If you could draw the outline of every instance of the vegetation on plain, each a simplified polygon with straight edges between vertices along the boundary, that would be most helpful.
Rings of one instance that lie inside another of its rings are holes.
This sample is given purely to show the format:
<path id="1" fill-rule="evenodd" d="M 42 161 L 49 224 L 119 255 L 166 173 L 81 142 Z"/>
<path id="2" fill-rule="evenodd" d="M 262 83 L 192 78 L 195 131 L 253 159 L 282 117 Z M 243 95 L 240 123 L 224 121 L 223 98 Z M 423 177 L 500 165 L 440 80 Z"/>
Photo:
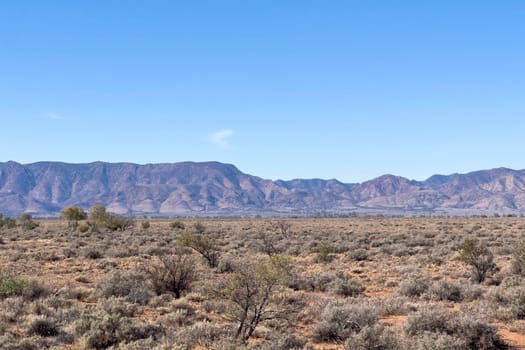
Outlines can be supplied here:
<path id="1" fill-rule="evenodd" d="M 431 349 L 506 349 L 525 344 L 525 284 L 522 279 L 525 269 L 524 219 L 518 217 L 480 218 L 390 218 L 380 217 L 329 219 L 134 219 L 112 213 L 100 204 L 86 210 L 73 207 L 63 209 L 61 220 L 39 220 L 26 213 L 14 219 L 0 215 L 0 349 L 188 349 L 199 348 L 222 349 Z"/>

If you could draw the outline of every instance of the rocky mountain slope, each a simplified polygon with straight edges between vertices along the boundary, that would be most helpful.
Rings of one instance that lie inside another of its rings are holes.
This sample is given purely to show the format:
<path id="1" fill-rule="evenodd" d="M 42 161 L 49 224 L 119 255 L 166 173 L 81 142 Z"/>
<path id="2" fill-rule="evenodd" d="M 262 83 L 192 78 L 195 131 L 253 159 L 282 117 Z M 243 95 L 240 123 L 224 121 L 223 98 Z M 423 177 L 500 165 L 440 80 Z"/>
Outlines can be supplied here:
<path id="1" fill-rule="evenodd" d="M 102 203 L 111 211 L 124 214 L 141 215 L 254 215 L 291 214 L 296 215 L 320 213 L 379 212 L 387 214 L 420 213 L 469 214 L 484 213 L 517 214 L 525 211 L 525 170 L 514 170 L 502 168 L 472 172 L 467 174 L 437 175 L 420 182 L 393 175 L 386 175 L 358 184 L 346 184 L 335 180 L 305 179 L 271 181 L 243 173 L 234 166 L 217 162 L 157 164 L 104 163 L 74 164 L 55 162 L 41 162 L 23 165 L 12 161 L 0 164 L 0 213 L 7 215 L 17 215 L 22 212 L 29 212 L 38 215 L 56 215 L 63 208 L 72 205 L 88 208 L 93 204 Z"/>

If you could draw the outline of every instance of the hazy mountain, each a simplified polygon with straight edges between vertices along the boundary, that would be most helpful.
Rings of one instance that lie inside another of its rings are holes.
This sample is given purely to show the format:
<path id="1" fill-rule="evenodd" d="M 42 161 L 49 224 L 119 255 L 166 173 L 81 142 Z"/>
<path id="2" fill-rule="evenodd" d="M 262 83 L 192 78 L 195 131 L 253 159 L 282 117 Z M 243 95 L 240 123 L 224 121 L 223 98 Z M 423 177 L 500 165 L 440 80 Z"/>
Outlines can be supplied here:
<path id="1" fill-rule="evenodd" d="M 416 181 L 393 175 L 386 175 L 358 184 L 346 184 L 336 180 L 304 179 L 271 181 L 243 173 L 234 166 L 217 162 L 157 164 L 104 163 L 74 164 L 55 162 L 41 162 L 24 165 L 14 162 L 0 163 L 0 213 L 13 216 L 25 211 L 40 215 L 56 215 L 62 208 L 73 205 L 89 208 L 92 204 L 103 203 L 112 212 L 139 215 L 245 215 L 295 214 L 369 212 L 397 213 L 414 212 L 467 214 L 478 213 L 525 213 L 525 170 L 497 169 L 478 171 L 466 174 L 436 175 L 424 181 Z"/>

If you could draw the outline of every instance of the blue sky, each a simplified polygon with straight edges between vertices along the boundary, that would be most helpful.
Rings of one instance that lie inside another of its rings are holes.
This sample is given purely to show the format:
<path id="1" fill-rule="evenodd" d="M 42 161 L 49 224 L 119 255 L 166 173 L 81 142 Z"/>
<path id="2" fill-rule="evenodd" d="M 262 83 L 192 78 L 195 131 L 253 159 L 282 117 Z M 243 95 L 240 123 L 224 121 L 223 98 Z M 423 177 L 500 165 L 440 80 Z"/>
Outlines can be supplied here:
<path id="1" fill-rule="evenodd" d="M 235 164 L 240 170 L 266 178 L 335 178 L 347 182 L 358 182 L 387 173 L 422 180 L 435 173 L 448 174 L 503 166 L 518 169 L 525 168 L 525 67 L 525 3 L 521 0 L 483 1 L 393 1 L 389 0 L 333 1 L 221 1 L 135 1 L 131 0 L 49 1 L 4 0 L 0 9 L 0 161 L 13 160 L 24 163 L 46 160 L 82 163 L 99 160 L 144 163 L 215 160 Z"/>

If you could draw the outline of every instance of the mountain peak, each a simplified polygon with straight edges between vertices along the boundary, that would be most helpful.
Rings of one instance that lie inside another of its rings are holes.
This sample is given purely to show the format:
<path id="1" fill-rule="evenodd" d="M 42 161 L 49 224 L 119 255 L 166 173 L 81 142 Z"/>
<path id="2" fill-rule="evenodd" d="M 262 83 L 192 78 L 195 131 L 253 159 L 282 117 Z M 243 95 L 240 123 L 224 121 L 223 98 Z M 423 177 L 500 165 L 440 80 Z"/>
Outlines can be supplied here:
<path id="1" fill-rule="evenodd" d="M 476 171 L 465 174 L 435 175 L 421 182 L 390 174 L 386 174 L 360 184 L 345 184 L 335 179 L 327 180 L 319 179 L 267 180 L 241 172 L 236 166 L 215 161 L 148 164 L 94 162 L 81 164 L 74 164 L 58 162 L 38 162 L 24 165 L 13 161 L 0 164 L 0 213 L 14 216 L 26 210 L 38 215 L 57 215 L 62 208 L 73 205 L 87 208 L 96 203 L 102 203 L 110 209 L 123 214 L 138 215 L 273 215 L 278 213 L 292 215 L 323 212 L 346 213 L 357 211 L 387 212 L 396 213 L 410 211 L 433 213 L 518 213 L 525 212 L 525 172 L 504 168 Z"/>

